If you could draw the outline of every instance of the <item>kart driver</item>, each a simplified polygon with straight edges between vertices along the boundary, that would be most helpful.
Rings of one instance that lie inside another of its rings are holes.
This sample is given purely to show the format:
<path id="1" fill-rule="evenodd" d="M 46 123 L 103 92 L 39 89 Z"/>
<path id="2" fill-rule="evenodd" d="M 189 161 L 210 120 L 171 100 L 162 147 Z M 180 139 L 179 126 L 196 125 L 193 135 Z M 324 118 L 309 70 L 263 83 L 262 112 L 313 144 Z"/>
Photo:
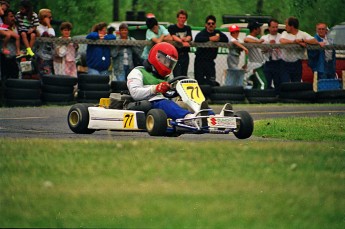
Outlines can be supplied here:
<path id="1" fill-rule="evenodd" d="M 127 78 L 127 84 L 131 97 L 136 101 L 146 100 L 150 101 L 152 108 L 161 109 L 165 112 L 168 118 L 175 120 L 181 118 L 190 118 L 194 115 L 187 110 L 181 107 L 173 101 L 166 98 L 162 95 L 170 89 L 170 85 L 167 81 L 169 75 L 173 70 L 178 60 L 178 52 L 174 46 L 164 41 L 153 46 L 149 52 L 148 59 L 144 61 L 144 66 L 134 68 L 129 74 Z"/>

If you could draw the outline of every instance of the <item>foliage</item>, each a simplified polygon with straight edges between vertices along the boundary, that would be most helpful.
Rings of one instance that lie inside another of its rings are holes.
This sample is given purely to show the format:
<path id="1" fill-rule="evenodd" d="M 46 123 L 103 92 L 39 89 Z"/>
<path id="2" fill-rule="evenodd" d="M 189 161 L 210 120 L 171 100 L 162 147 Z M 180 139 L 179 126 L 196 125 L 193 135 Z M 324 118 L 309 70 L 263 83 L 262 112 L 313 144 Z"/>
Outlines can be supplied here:
<path id="1" fill-rule="evenodd" d="M 126 11 L 142 11 L 154 13 L 159 21 L 166 21 L 174 23 L 176 20 L 176 13 L 179 9 L 183 9 L 187 10 L 189 14 L 188 23 L 194 26 L 203 26 L 205 17 L 210 14 L 216 15 L 218 22 L 218 26 L 222 24 L 221 19 L 223 14 L 232 14 L 237 15 L 250 14 L 255 15 L 259 14 L 266 15 L 270 15 L 282 22 L 289 16 L 295 16 L 300 19 L 301 29 L 310 33 L 314 33 L 316 23 L 322 21 L 327 23 L 332 26 L 345 20 L 339 15 L 343 15 L 343 7 L 345 4 L 345 0 L 282 0 L 278 2 L 274 1 L 262 0 L 243 1 L 241 0 L 213 0 L 212 2 L 205 0 L 173 1 L 153 0 L 148 1 L 144 0 L 119 0 L 119 11 L 120 21 L 125 19 Z M 42 8 L 48 8 L 52 10 L 54 18 L 59 21 L 71 21 L 74 25 L 73 34 L 86 34 L 94 24 L 102 21 L 109 22 L 113 21 L 113 1 L 109 0 L 89 1 L 85 0 L 71 1 L 57 0 L 53 1 L 47 0 L 31 0 L 36 11 Z M 18 1 L 13 1 L 11 8 L 18 10 Z"/>

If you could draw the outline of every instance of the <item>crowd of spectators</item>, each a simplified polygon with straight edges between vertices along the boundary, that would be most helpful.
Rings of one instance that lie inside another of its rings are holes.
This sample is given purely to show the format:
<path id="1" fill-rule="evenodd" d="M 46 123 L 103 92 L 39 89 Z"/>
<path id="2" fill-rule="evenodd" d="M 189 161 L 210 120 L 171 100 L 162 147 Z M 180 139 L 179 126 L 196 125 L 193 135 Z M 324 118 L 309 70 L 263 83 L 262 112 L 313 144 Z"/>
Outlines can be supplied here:
<path id="1" fill-rule="evenodd" d="M 268 22 L 268 34 L 259 38 L 262 24 L 256 21 L 248 22 L 249 33 L 242 42 L 239 38 L 240 29 L 235 23 L 229 27 L 230 37 L 216 28 L 216 16 L 208 15 L 205 20 L 205 28 L 195 35 L 194 42 L 221 42 L 234 44 L 230 48 L 227 61 L 229 84 L 239 86 L 250 87 L 252 75 L 259 71 L 263 71 L 263 79 L 266 83 L 266 88 L 273 88 L 278 89 L 280 84 L 284 82 L 300 82 L 302 78 L 302 64 L 301 60 L 304 56 L 304 49 L 297 50 L 293 53 L 285 49 L 273 48 L 246 48 L 245 43 L 264 44 L 298 44 L 304 47 L 308 44 L 318 44 L 322 47 L 329 44 L 327 37 L 327 26 L 324 22 L 317 24 L 317 33 L 314 37 L 299 29 L 299 20 L 294 17 L 289 17 L 285 22 L 286 30 L 282 34 L 278 33 L 278 21 L 273 19 Z M 76 57 L 78 45 L 73 43 L 65 44 L 57 44 L 45 42 L 36 42 L 36 37 L 55 37 L 56 33 L 51 24 L 52 18 L 52 12 L 48 9 L 40 9 L 36 14 L 29 0 L 21 0 L 18 12 L 11 11 L 9 1 L 0 0 L 0 34 L 3 38 L 1 53 L 2 64 L 11 65 L 6 63 L 11 56 L 12 64 L 22 57 L 27 56 L 34 58 L 37 65 L 37 71 L 39 75 L 66 75 L 77 78 Z M 87 73 L 94 75 L 111 75 L 111 80 L 126 81 L 129 73 L 135 66 L 144 64 L 150 50 L 154 44 L 164 42 L 175 42 L 179 58 L 173 73 L 174 77 L 188 74 L 190 43 L 193 39 L 190 26 L 186 25 L 188 14 L 185 10 L 179 10 L 176 15 L 177 22 L 167 28 L 159 24 L 154 15 L 150 15 L 146 20 L 147 29 L 146 34 L 146 40 L 153 43 L 144 47 L 143 51 L 134 46 L 112 46 L 92 44 L 87 45 L 86 55 Z M 201 84 L 208 84 L 217 87 L 215 62 L 218 52 L 218 48 L 208 47 L 198 47 L 195 52 L 194 71 L 194 77 Z M 334 50 L 326 50 L 321 50 L 308 51 L 310 67 L 318 74 L 320 78 L 335 78 L 335 55 Z M 128 24 L 122 23 L 119 27 L 119 33 L 115 33 L 116 28 L 108 28 L 107 23 L 101 22 L 93 26 L 86 39 L 95 40 L 136 40 L 129 36 Z M 61 39 L 71 39 L 71 33 L 73 26 L 70 22 L 63 22 L 60 26 Z M 239 58 L 242 51 L 248 56 L 248 63 L 239 67 Z M 10 39 L 15 40 L 15 54 L 11 53 L 7 47 Z M 5 69 L 5 74 L 3 78 L 8 76 Z M 21 51 L 21 46 L 26 48 Z"/>

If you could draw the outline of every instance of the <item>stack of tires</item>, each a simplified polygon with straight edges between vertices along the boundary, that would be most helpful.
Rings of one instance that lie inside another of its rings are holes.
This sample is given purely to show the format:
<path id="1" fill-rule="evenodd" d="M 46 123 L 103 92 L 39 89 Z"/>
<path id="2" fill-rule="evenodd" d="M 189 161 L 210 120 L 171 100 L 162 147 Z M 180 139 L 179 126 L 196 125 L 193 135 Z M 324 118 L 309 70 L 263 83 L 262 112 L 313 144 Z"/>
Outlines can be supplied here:
<path id="1" fill-rule="evenodd" d="M 245 102 L 245 98 L 244 89 L 242 86 L 214 86 L 216 87 L 212 87 L 212 92 L 209 96 L 211 103 L 216 104 L 222 104 L 227 103 L 238 104 L 243 103 Z"/>
<path id="2" fill-rule="evenodd" d="M 285 103 L 311 103 L 315 102 L 316 98 L 316 93 L 313 91 L 313 87 L 312 83 L 300 82 L 291 82 L 287 83 L 282 83 L 280 86 L 279 97 L 279 101 Z"/>
<path id="3" fill-rule="evenodd" d="M 111 86 L 111 93 L 123 93 L 127 91 L 128 91 L 127 84 L 127 82 L 125 81 L 111 81 L 110 88 Z"/>
<path id="4" fill-rule="evenodd" d="M 212 93 L 212 86 L 208 85 L 199 85 L 202 92 L 204 96 L 207 100 L 210 100 L 210 96 Z"/>
<path id="5" fill-rule="evenodd" d="M 277 103 L 278 101 L 278 96 L 276 95 L 276 91 L 273 89 L 267 89 L 263 90 L 257 89 L 245 89 L 245 95 L 249 103 L 254 104 L 258 104 Z"/>
<path id="6" fill-rule="evenodd" d="M 5 84 L 4 95 L 4 105 L 9 107 L 24 106 L 40 106 L 42 105 L 41 96 L 41 81 L 39 80 L 17 79 L 7 79 L 4 84 Z"/>
<path id="7" fill-rule="evenodd" d="M 67 105 L 75 103 L 74 94 L 74 87 L 77 83 L 77 79 L 73 77 L 69 76 L 59 75 L 47 75 L 42 77 L 42 100 L 44 104 L 48 104 Z"/>
<path id="8" fill-rule="evenodd" d="M 80 74 L 78 77 L 78 92 L 77 101 L 81 103 L 98 103 L 100 98 L 109 98 L 110 93 L 109 76 L 110 75 L 98 75 Z"/>
<path id="9" fill-rule="evenodd" d="M 345 103 L 345 90 L 339 89 L 337 90 L 325 90 L 316 92 L 316 101 L 319 103 Z"/>

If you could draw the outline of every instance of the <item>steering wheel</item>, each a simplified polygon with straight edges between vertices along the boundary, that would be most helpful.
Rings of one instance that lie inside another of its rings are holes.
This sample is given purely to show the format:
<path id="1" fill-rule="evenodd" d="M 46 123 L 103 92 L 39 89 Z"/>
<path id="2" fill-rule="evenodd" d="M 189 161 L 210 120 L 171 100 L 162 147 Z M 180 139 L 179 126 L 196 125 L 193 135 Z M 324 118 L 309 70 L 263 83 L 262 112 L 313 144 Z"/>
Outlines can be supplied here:
<path id="1" fill-rule="evenodd" d="M 164 97 L 169 98 L 173 98 L 178 96 L 178 94 L 176 90 L 176 88 L 169 88 L 171 89 L 167 91 L 167 92 L 163 94 Z M 167 82 L 170 84 L 172 84 L 177 81 L 185 79 L 189 79 L 188 78 L 187 76 L 177 76 L 179 77 L 175 77 Z"/>

